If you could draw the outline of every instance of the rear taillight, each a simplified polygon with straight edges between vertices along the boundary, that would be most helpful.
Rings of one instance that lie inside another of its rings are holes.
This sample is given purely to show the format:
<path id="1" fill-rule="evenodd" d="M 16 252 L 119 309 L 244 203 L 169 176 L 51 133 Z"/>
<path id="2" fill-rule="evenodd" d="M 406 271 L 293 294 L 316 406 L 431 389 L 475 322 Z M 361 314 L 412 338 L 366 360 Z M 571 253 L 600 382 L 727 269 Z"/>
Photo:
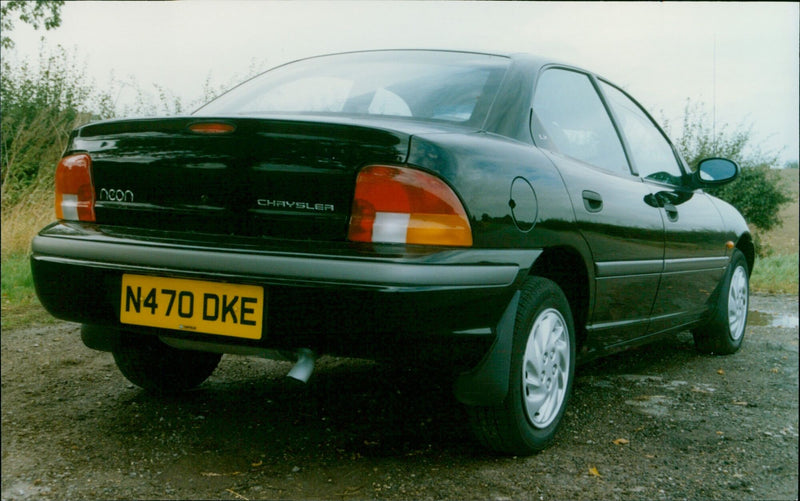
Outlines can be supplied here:
<path id="1" fill-rule="evenodd" d="M 55 203 L 56 217 L 60 220 L 87 221 L 95 221 L 94 203 L 95 199 L 91 176 L 91 157 L 87 154 L 77 154 L 62 158 L 57 167 L 55 177 Z"/>
<path id="2" fill-rule="evenodd" d="M 440 179 L 430 174 L 410 168 L 390 166 L 368 166 L 360 171 L 357 179 L 348 235 L 350 241 L 459 246 L 472 246 L 472 236 L 469 221 L 463 206 L 451 188 Z"/>

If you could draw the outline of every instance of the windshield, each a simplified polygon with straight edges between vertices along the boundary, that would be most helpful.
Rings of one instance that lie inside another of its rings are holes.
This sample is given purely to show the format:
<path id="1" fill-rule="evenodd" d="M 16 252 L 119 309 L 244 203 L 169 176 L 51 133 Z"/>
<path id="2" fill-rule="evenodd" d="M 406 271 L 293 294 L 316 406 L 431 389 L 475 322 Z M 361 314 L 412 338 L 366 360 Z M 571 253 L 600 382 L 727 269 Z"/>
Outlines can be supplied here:
<path id="1" fill-rule="evenodd" d="M 242 115 L 252 116 L 282 114 L 379 115 L 441 121 L 482 124 L 510 60 L 504 57 L 467 53 L 423 51 L 377 51 L 326 56 L 297 61 L 266 72 L 246 82 L 199 109 L 193 114 L 203 116 Z"/>

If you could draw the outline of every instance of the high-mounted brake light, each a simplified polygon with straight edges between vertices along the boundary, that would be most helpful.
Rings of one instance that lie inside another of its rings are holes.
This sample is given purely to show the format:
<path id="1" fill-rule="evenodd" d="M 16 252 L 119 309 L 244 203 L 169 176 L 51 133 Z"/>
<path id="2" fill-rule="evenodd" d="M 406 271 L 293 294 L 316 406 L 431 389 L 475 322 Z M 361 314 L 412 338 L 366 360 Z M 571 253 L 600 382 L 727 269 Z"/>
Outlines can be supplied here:
<path id="1" fill-rule="evenodd" d="M 369 166 L 361 170 L 357 178 L 348 236 L 350 241 L 460 246 L 472 246 L 472 236 L 469 221 L 462 204 L 451 188 L 440 179 L 430 174 L 412 168 L 389 166 Z"/>
<path id="2" fill-rule="evenodd" d="M 195 133 L 212 134 L 225 134 L 233 132 L 236 128 L 232 125 L 227 123 L 215 122 L 203 122 L 191 124 L 188 129 Z"/>
<path id="3" fill-rule="evenodd" d="M 56 217 L 60 220 L 87 221 L 95 221 L 94 203 L 95 199 L 94 189 L 91 178 L 91 157 L 87 154 L 77 154 L 62 158 L 57 167 L 55 177 L 55 205 Z"/>

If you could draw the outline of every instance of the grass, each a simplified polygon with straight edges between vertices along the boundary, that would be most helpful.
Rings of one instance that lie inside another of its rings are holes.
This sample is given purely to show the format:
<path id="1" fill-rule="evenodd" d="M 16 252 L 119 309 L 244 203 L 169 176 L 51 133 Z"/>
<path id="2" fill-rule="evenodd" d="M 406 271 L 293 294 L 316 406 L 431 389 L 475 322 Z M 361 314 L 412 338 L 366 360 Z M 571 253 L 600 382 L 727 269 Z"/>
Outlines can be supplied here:
<path id="1" fill-rule="evenodd" d="M 2 329 L 28 326 L 33 324 L 54 323 L 54 319 L 47 314 L 37 299 L 34 288 L 30 268 L 28 254 L 16 254 L 5 257 L 2 261 L 2 274 L 0 282 L 0 288 L 2 292 Z"/>
<path id="2" fill-rule="evenodd" d="M 24 255 L 13 255 L 2 261 L 2 280 L 0 280 L 0 287 L 3 299 L 16 303 L 28 302 L 33 292 L 33 283 L 31 275 L 28 257 Z"/>
<path id="3" fill-rule="evenodd" d="M 750 284 L 752 290 L 761 292 L 772 293 L 781 293 L 798 294 L 798 254 L 791 255 L 772 255 L 761 258 L 757 258 L 755 262 Z"/>
<path id="4" fill-rule="evenodd" d="M 800 169 L 784 169 L 776 171 L 791 201 L 780 208 L 782 225 L 760 235 L 761 245 L 765 247 L 766 255 L 756 259 L 751 280 L 751 289 L 757 292 L 798 294 L 798 262 L 800 258 L 798 248 L 800 229 L 798 218 L 800 214 L 800 185 L 799 181 Z"/>
<path id="5" fill-rule="evenodd" d="M 800 212 L 798 202 L 800 187 L 800 169 L 785 169 L 776 171 L 791 201 L 780 208 L 779 214 L 783 225 L 761 235 L 761 245 L 766 246 L 768 251 L 776 255 L 797 255 L 800 242 Z"/>

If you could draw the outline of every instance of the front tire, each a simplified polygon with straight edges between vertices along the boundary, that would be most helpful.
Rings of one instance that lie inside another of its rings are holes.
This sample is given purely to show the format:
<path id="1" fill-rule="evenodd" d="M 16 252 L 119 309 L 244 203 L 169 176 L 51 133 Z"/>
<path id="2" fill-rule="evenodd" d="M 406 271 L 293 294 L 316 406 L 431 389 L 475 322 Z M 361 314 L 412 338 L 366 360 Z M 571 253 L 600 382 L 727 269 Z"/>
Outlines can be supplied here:
<path id="1" fill-rule="evenodd" d="M 489 448 L 502 453 L 517 455 L 529 455 L 542 450 L 551 444 L 564 414 L 571 391 L 575 367 L 575 341 L 573 320 L 568 301 L 556 283 L 541 277 L 529 277 L 522 288 L 515 322 L 508 394 L 502 404 L 495 406 L 468 406 L 473 430 L 481 443 Z"/>
<path id="2" fill-rule="evenodd" d="M 735 353 L 741 347 L 746 326 L 749 302 L 749 272 L 747 262 L 742 252 L 737 249 L 732 254 L 730 265 L 721 285 L 714 314 L 710 321 L 705 325 L 693 331 L 695 345 L 699 352 L 725 355 Z"/>
<path id="3" fill-rule="evenodd" d="M 159 394 L 175 393 L 193 388 L 205 381 L 213 373 L 221 358 L 222 354 L 177 349 L 164 344 L 155 336 L 123 335 L 112 351 L 117 367 L 130 382 L 148 391 Z"/>

